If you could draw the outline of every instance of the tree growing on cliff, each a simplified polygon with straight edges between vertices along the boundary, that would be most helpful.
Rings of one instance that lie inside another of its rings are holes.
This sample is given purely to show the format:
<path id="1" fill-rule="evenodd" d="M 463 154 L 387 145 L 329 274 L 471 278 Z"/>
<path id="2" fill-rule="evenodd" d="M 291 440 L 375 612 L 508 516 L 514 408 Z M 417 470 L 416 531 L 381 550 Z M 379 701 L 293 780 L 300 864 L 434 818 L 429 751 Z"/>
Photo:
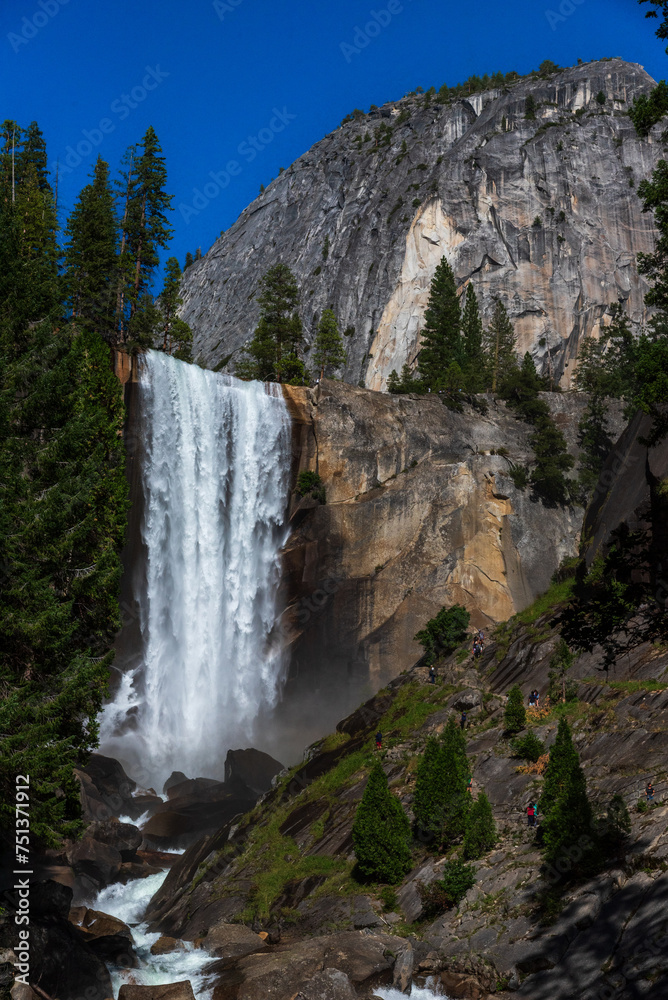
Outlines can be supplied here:
<path id="1" fill-rule="evenodd" d="M 87 323 L 108 339 L 113 336 L 119 271 L 118 228 L 109 176 L 108 164 L 99 156 L 94 168 L 92 183 L 82 189 L 68 222 L 65 232 L 66 242 L 64 256 L 65 265 L 64 284 L 66 300 L 73 317 Z"/>
<path id="2" fill-rule="evenodd" d="M 163 288 L 158 300 L 158 305 L 161 316 L 162 350 L 171 355 L 173 351 L 177 359 L 192 362 L 191 346 L 193 336 L 189 325 L 177 315 L 178 306 L 182 304 L 183 300 L 179 293 L 182 274 L 178 261 L 175 257 L 171 257 L 166 262 Z"/>
<path id="3" fill-rule="evenodd" d="M 236 366 L 236 375 L 243 379 L 256 379 L 262 381 L 292 382 L 303 384 L 304 368 L 298 354 L 302 339 L 302 327 L 298 312 L 299 294 L 297 283 L 290 269 L 285 265 L 279 263 L 268 270 L 260 281 L 260 287 L 257 299 L 260 306 L 260 319 L 254 335 Z"/>
<path id="4" fill-rule="evenodd" d="M 428 621 L 423 629 L 414 636 L 414 640 L 420 643 L 424 650 L 424 663 L 429 666 L 439 657 L 446 655 L 454 650 L 467 639 L 470 615 L 464 606 L 454 605 L 449 608 L 443 607 L 436 616 Z"/>
<path id="5" fill-rule="evenodd" d="M 453 272 L 447 260 L 444 256 L 438 266 L 431 284 L 429 301 L 425 314 L 425 324 L 422 334 L 422 344 L 418 360 L 418 370 L 420 378 L 425 387 L 433 391 L 441 388 L 448 368 L 453 361 L 461 365 L 463 358 L 461 338 L 461 309 Z"/>
<path id="6" fill-rule="evenodd" d="M 549 761 L 545 774 L 543 788 L 540 800 L 540 809 L 546 816 L 552 810 L 559 796 L 566 790 L 572 770 L 577 763 L 577 753 L 573 745 L 571 731 L 566 718 L 560 718 L 556 738 L 549 752 Z"/>
<path id="7" fill-rule="evenodd" d="M 496 392 L 506 378 L 517 370 L 518 364 L 516 349 L 516 339 L 513 325 L 501 300 L 497 300 L 492 318 L 484 338 L 483 348 L 486 364 L 487 383 L 492 392 Z"/>
<path id="8" fill-rule="evenodd" d="M 463 857 L 467 860 L 476 860 L 482 857 L 493 848 L 497 840 L 497 833 L 490 802 L 484 792 L 480 792 L 476 800 L 471 807 L 463 842 Z"/>
<path id="9" fill-rule="evenodd" d="M 466 289 L 464 306 L 461 324 L 464 380 L 466 391 L 474 393 L 484 391 L 485 387 L 485 365 L 483 349 L 483 326 L 479 311 L 478 302 L 473 283 L 469 282 Z"/>
<path id="10" fill-rule="evenodd" d="M 510 690 L 508 694 L 508 698 L 504 714 L 504 722 L 505 730 L 508 734 L 515 735 L 525 728 L 526 722 L 526 711 L 522 691 L 519 685 L 514 685 Z"/>
<path id="11" fill-rule="evenodd" d="M 366 879 L 395 884 L 410 870 L 411 862 L 409 821 L 399 801 L 389 790 L 386 776 L 379 760 L 375 760 L 360 804 L 357 809 L 352 831 L 352 837 L 359 873 Z"/>
<path id="12" fill-rule="evenodd" d="M 313 361 L 320 370 L 320 378 L 324 377 L 326 371 L 330 374 L 346 362 L 346 353 L 340 333 L 334 312 L 330 309 L 325 309 L 320 319 L 313 348 Z"/>
<path id="13" fill-rule="evenodd" d="M 443 794 L 446 780 L 445 767 L 445 757 L 443 743 L 434 736 L 429 736 L 424 751 L 419 760 L 417 768 L 413 807 L 415 819 L 415 835 L 420 842 L 429 843 L 440 842 L 444 821 L 444 799 Z"/>
<path id="14" fill-rule="evenodd" d="M 392 394 L 396 394 L 417 393 L 422 394 L 426 391 L 421 379 L 415 377 L 413 371 L 407 362 L 402 367 L 401 377 L 393 369 L 388 378 L 387 387 L 388 391 Z"/>
<path id="15" fill-rule="evenodd" d="M 442 738 L 443 746 L 443 760 L 444 778 L 442 791 L 444 816 L 443 831 L 443 841 L 446 847 L 462 836 L 466 830 L 471 804 L 471 796 L 468 790 L 470 771 L 466 750 L 466 740 L 463 732 L 452 715 L 444 730 Z"/>
<path id="16" fill-rule="evenodd" d="M 553 864 L 566 859 L 575 871 L 588 869 L 595 857 L 598 838 L 586 786 L 586 780 L 580 764 L 578 755 L 573 745 L 569 725 L 563 718 L 559 725 L 557 740 L 551 749 L 544 787 L 540 802 L 544 817 L 542 825 L 546 862 Z"/>

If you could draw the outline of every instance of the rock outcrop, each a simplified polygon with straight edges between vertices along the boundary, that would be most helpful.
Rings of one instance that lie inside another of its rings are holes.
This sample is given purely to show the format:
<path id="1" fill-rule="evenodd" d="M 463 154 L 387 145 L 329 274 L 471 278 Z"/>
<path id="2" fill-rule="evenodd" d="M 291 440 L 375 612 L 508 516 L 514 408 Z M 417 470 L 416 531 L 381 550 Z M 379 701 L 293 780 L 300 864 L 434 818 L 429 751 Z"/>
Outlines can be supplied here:
<path id="1" fill-rule="evenodd" d="M 259 315 L 254 299 L 262 273 L 279 261 L 291 266 L 299 283 L 306 342 L 311 344 L 321 311 L 332 305 L 346 337 L 348 355 L 344 379 L 376 389 L 384 388 L 390 371 L 415 358 L 431 279 L 443 254 L 450 260 L 460 287 L 472 279 L 487 319 L 497 295 L 505 302 L 516 328 L 522 352 L 530 350 L 540 367 L 568 384 L 580 341 L 608 323 L 610 304 L 623 301 L 636 327 L 645 320 L 645 281 L 637 274 L 636 255 L 654 247 L 652 215 L 644 214 L 635 188 L 661 158 L 660 123 L 646 139 L 639 139 L 626 113 L 636 95 L 648 92 L 654 83 L 641 66 L 617 58 L 578 65 L 545 79 L 530 76 L 503 90 L 492 90 L 444 105 L 416 94 L 388 104 L 334 130 L 282 173 L 184 276 L 182 316 L 194 329 L 194 349 L 209 365 L 232 371 L 236 354 L 251 335 Z M 539 105 L 535 120 L 527 120 L 525 102 L 530 94 Z"/>
<path id="2" fill-rule="evenodd" d="M 286 599 L 291 603 L 282 619 L 282 632 L 289 645 L 291 668 L 281 712 L 297 735 L 316 737 L 402 670 L 413 664 L 422 651 L 412 637 L 445 604 L 464 603 L 478 628 L 511 617 L 548 588 L 553 573 L 564 559 L 576 555 L 583 508 L 549 508 L 516 488 L 509 474 L 511 465 L 531 462 L 530 426 L 516 419 L 504 404 L 488 397 L 486 416 L 466 405 L 464 413 L 451 412 L 437 396 L 411 397 L 381 394 L 326 380 L 315 390 L 284 387 L 292 416 L 299 467 L 319 472 L 326 489 L 326 504 L 293 501 L 290 536 L 284 554 Z M 580 393 L 552 393 L 545 396 L 573 454 L 577 454 L 577 425 L 587 401 Z M 616 434 L 623 428 L 617 409 L 612 416 Z"/>

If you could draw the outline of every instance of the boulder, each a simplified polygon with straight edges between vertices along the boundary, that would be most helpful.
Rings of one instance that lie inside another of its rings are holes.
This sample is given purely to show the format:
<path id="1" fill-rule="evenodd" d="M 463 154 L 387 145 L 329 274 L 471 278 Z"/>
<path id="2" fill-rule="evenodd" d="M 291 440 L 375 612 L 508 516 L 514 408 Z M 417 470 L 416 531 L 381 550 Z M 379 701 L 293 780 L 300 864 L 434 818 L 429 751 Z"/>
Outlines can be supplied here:
<path id="1" fill-rule="evenodd" d="M 124 862 L 120 867 L 117 881 L 126 884 L 130 881 L 141 878 L 145 878 L 155 874 L 159 874 L 165 869 L 147 864 L 131 862 Z"/>
<path id="2" fill-rule="evenodd" d="M 455 709 L 459 711 L 471 711 L 479 707 L 482 703 L 482 692 L 477 689 L 469 689 L 457 693 L 450 704 Z"/>
<path id="3" fill-rule="evenodd" d="M 357 1000 L 357 995 L 347 975 L 338 969 L 328 968 L 318 973 L 306 984 L 299 991 L 293 1000 Z"/>
<path id="4" fill-rule="evenodd" d="M 265 942 L 259 935 L 243 925 L 222 922 L 211 927 L 205 937 L 196 939 L 195 946 L 204 948 L 213 956 L 226 959 L 242 957 L 259 951 L 265 948 Z"/>
<path id="5" fill-rule="evenodd" d="M 168 791 L 168 801 L 161 804 L 144 826 L 142 831 L 144 838 L 149 845 L 158 848 L 187 846 L 203 834 L 214 833 L 235 816 L 251 809 L 258 797 L 240 781 L 218 782 L 211 779 L 197 778 L 172 786 Z"/>
<path id="6" fill-rule="evenodd" d="M 77 875 L 87 878 L 102 888 L 113 882 L 119 873 L 122 862 L 121 852 L 112 847 L 86 836 L 68 849 L 67 854 L 68 861 Z"/>
<path id="7" fill-rule="evenodd" d="M 165 782 L 163 786 L 163 794 L 167 794 L 169 789 L 172 787 L 188 780 L 186 775 L 180 771 L 173 771 L 169 778 Z"/>
<path id="8" fill-rule="evenodd" d="M 272 786 L 272 778 L 283 769 L 283 765 L 268 754 L 253 748 L 229 750 L 225 762 L 225 781 L 239 780 L 258 795 L 268 792 Z"/>
<path id="9" fill-rule="evenodd" d="M 414 956 L 412 947 L 409 945 L 400 952 L 396 959 L 393 972 L 393 987 L 403 993 L 410 993 L 414 963 Z"/>
<path id="10" fill-rule="evenodd" d="M 72 924 L 77 927 L 94 953 L 100 957 L 105 963 L 130 968 L 137 968 L 139 963 L 133 947 L 134 942 L 131 930 L 123 921 L 106 913 L 81 906 L 70 909 L 69 919 Z"/>
<path id="11" fill-rule="evenodd" d="M 142 833 L 132 824 L 120 822 L 115 816 L 105 821 L 91 823 L 85 831 L 85 835 L 118 851 L 123 862 L 130 862 L 135 860 L 137 849 L 142 845 Z"/>
<path id="12" fill-rule="evenodd" d="M 120 987 L 118 1000 L 195 1000 L 192 986 L 189 980 L 185 980 L 170 984 L 155 986 L 123 985 Z"/>
<path id="13" fill-rule="evenodd" d="M 175 952 L 186 951 L 186 946 L 182 940 L 168 936 L 163 935 L 151 946 L 150 951 L 152 955 L 161 955 Z"/>
<path id="14" fill-rule="evenodd" d="M 127 775 L 119 761 L 94 752 L 87 765 L 78 773 L 85 775 L 92 784 L 94 792 L 87 785 L 86 794 L 94 801 L 101 801 L 105 808 L 105 815 L 98 813 L 89 818 L 95 820 L 104 820 L 110 816 L 127 815 L 136 819 L 142 813 L 132 796 L 137 787 L 136 782 Z"/>

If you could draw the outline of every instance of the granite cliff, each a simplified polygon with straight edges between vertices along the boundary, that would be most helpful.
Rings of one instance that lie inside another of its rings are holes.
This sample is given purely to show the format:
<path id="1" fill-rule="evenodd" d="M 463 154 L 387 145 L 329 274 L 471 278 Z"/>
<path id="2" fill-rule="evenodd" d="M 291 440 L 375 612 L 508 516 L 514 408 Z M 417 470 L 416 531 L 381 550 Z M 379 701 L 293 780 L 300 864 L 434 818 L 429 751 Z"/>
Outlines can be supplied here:
<path id="1" fill-rule="evenodd" d="M 497 295 L 503 299 L 514 322 L 521 351 L 530 350 L 538 365 L 568 385 L 579 343 L 607 322 L 610 304 L 622 300 L 636 328 L 645 320 L 645 282 L 637 273 L 636 254 L 654 247 L 652 215 L 643 214 L 635 185 L 650 174 L 661 154 L 658 124 L 646 139 L 639 139 L 626 112 L 634 97 L 651 89 L 653 81 L 641 67 L 616 58 L 581 65 L 554 74 L 551 78 L 528 77 L 503 90 L 492 90 L 444 105 L 415 94 L 387 104 L 339 127 L 289 166 L 184 276 L 182 316 L 194 329 L 194 351 L 210 366 L 233 371 L 235 355 L 252 334 L 258 315 L 254 297 L 260 276 L 279 260 L 293 268 L 301 290 L 305 340 L 311 343 L 321 311 L 331 305 L 348 337 L 344 380 L 382 390 L 389 372 L 416 357 L 422 320 L 434 269 L 445 253 L 461 286 L 473 279 L 486 319 Z M 528 95 L 538 103 L 535 121 L 524 117 Z"/>

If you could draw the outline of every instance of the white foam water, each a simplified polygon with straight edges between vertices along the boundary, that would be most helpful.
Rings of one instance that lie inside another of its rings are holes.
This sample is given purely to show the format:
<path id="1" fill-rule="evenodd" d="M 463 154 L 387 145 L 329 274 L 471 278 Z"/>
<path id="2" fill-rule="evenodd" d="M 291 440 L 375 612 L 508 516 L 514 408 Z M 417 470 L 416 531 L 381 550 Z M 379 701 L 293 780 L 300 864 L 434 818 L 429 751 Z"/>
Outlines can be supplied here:
<path id="1" fill-rule="evenodd" d="M 257 718 L 277 703 L 285 668 L 279 643 L 272 643 L 271 634 L 278 612 L 279 552 L 284 539 L 290 463 L 290 420 L 280 387 L 254 382 L 247 383 L 180 362 L 161 352 L 149 351 L 140 360 L 142 522 L 141 535 L 145 553 L 145 574 L 136 591 L 143 649 L 137 663 L 123 674 L 113 701 L 105 707 L 101 721 L 101 751 L 123 761 L 141 784 L 159 789 L 172 771 L 222 779 L 225 754 L 232 747 L 262 746 L 262 735 L 254 731 Z"/>

